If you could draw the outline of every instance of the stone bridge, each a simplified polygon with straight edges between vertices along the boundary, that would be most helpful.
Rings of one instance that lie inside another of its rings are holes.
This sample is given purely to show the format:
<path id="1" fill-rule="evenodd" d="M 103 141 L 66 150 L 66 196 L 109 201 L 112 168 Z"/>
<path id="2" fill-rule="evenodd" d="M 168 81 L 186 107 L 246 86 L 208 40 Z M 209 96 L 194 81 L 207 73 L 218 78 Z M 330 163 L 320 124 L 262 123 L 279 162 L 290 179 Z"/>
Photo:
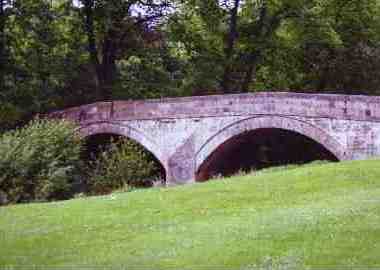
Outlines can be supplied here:
<path id="1" fill-rule="evenodd" d="M 238 160 L 236 153 L 247 152 L 250 146 L 241 143 L 258 144 L 252 151 L 265 152 L 265 147 L 260 148 L 260 144 L 276 144 L 278 149 L 286 148 L 281 155 L 283 159 L 288 155 L 293 157 L 288 160 L 297 161 L 297 157 L 308 154 L 309 158 L 302 158 L 301 161 L 317 159 L 346 160 L 363 159 L 380 155 L 380 97 L 286 93 L 282 92 L 268 92 L 266 93 L 173 98 L 139 101 L 123 101 L 103 102 L 81 106 L 53 113 L 52 117 L 72 120 L 79 124 L 79 131 L 84 137 L 99 134 L 112 134 L 121 135 L 132 139 L 139 143 L 152 153 L 162 164 L 166 172 L 166 180 L 168 185 L 184 184 L 199 180 L 205 180 L 220 168 L 227 168 L 228 163 L 234 163 Z M 262 155 L 262 162 L 268 159 L 268 155 Z M 229 151 L 235 151 L 235 156 L 228 155 Z M 315 147 L 308 150 L 309 144 Z"/>

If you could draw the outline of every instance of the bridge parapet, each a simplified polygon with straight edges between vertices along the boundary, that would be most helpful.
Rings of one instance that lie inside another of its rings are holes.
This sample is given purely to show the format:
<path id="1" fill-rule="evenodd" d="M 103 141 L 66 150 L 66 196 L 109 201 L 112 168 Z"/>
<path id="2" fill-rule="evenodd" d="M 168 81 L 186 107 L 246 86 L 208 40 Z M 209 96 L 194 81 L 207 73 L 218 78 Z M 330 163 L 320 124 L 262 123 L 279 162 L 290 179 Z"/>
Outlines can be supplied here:
<path id="1" fill-rule="evenodd" d="M 57 112 L 51 114 L 52 116 L 65 118 L 80 122 L 102 121 L 111 119 L 117 121 L 133 120 L 194 118 L 248 115 L 275 115 L 298 116 L 317 118 L 325 117 L 329 118 L 364 121 L 380 121 L 380 97 L 318 94 L 288 93 L 284 92 L 269 93 L 223 95 L 192 97 L 157 99 L 141 101 L 124 101 L 100 102 L 73 108 Z"/>

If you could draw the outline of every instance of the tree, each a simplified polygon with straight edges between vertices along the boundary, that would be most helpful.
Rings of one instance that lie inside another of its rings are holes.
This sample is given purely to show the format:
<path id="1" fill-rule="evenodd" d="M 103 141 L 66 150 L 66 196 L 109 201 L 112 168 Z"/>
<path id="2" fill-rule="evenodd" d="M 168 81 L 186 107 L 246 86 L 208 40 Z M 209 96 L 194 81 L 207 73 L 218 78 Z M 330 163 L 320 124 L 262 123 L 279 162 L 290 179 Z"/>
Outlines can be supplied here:
<path id="1" fill-rule="evenodd" d="M 307 75 L 304 88 L 319 91 L 352 94 L 378 94 L 378 86 L 380 81 L 377 75 L 380 71 L 380 53 L 379 49 L 380 39 L 380 31 L 379 2 L 375 0 L 353 1 L 348 1 L 337 0 L 328 2 L 321 6 L 319 13 L 329 24 L 328 31 L 324 31 L 325 38 L 322 31 L 314 31 L 313 37 L 300 40 L 300 44 L 302 44 L 304 64 L 302 68 Z M 327 32 L 330 37 L 326 36 Z M 316 37 L 320 37 L 317 41 Z"/>
<path id="2" fill-rule="evenodd" d="M 65 1 L 25 0 L 14 0 L 8 2 L 5 6 L 6 20 L 4 32 L 6 39 L 6 47 L 3 51 L 6 55 L 5 60 L 1 63 L 7 67 L 1 70 L 5 85 L 2 89 L 1 97 L 0 122 L 3 128 L 11 127 L 32 118 L 35 113 L 43 113 L 57 108 L 66 103 L 67 89 L 71 79 L 77 74 L 77 70 L 80 60 L 80 45 L 71 25 L 75 17 L 73 6 L 70 2 Z"/>
<path id="3" fill-rule="evenodd" d="M 275 42 L 273 38 L 285 21 L 301 16 L 303 12 L 303 5 L 307 1 L 278 1 L 264 0 L 260 1 L 252 0 L 248 1 L 235 0 L 231 1 L 188 1 L 172 25 L 176 35 L 176 42 L 191 43 L 186 47 L 193 62 L 202 57 L 209 60 L 211 50 L 216 51 L 212 60 L 216 65 L 221 65 L 222 69 L 215 70 L 214 76 L 217 83 L 216 91 L 221 93 L 248 91 L 255 72 L 256 67 L 266 52 Z M 189 18 L 197 22 L 197 27 L 187 24 Z M 211 38 L 215 39 L 211 42 L 205 42 Z M 201 36 L 200 33 L 207 33 Z M 202 56 L 209 53 L 209 56 Z"/>
<path id="4" fill-rule="evenodd" d="M 234 0 L 233 5 L 229 12 L 228 12 L 230 17 L 229 20 L 229 28 L 226 39 L 225 52 L 225 62 L 226 62 L 225 66 L 222 80 L 221 85 L 223 92 L 228 92 L 230 89 L 231 72 L 232 72 L 233 63 L 232 63 L 235 46 L 238 36 L 238 13 L 240 5 L 240 0 Z"/>
<path id="5" fill-rule="evenodd" d="M 205 1 L 190 0 L 183 1 L 180 9 L 173 17 L 170 25 L 172 32 L 171 39 L 179 45 L 183 45 L 191 76 L 186 81 L 194 82 L 189 87 L 203 89 L 213 87 L 213 93 L 245 92 L 266 88 L 304 89 L 313 88 L 313 92 L 325 89 L 323 81 L 327 79 L 331 73 L 331 68 L 322 68 L 322 64 L 330 64 L 337 54 L 340 64 L 333 67 L 337 72 L 330 77 L 344 79 L 339 75 L 338 66 L 348 67 L 342 60 L 351 62 L 357 71 L 362 70 L 363 82 L 366 74 L 370 74 L 371 78 L 377 78 L 372 71 L 378 61 L 372 61 L 368 68 L 363 69 L 363 64 L 369 60 L 369 50 L 372 57 L 377 54 L 375 49 L 377 45 L 379 24 L 379 4 L 377 0 L 353 1 L 333 0 L 329 1 L 283 0 L 235 0 Z M 324 59 L 312 57 L 317 44 L 333 48 L 333 54 L 328 54 L 326 49 L 322 55 L 328 55 Z M 352 80 L 354 74 L 347 74 L 346 85 L 360 85 Z M 203 94 L 210 92 L 201 90 L 192 93 Z M 309 68 L 317 66 L 321 68 L 318 72 Z M 352 39 L 360 36 L 360 44 Z M 345 54 L 342 50 L 342 46 L 346 47 Z M 313 83 L 319 79 L 320 85 Z M 355 43 L 355 49 L 350 47 Z M 356 65 L 352 59 L 357 59 Z M 337 89 L 336 85 L 330 88 Z M 354 55 L 349 56 L 348 51 Z M 377 83 L 376 79 L 372 85 Z"/>
<path id="6" fill-rule="evenodd" d="M 144 38 L 144 33 L 149 25 L 164 17 L 171 4 L 167 0 L 157 1 L 150 0 L 144 1 L 133 0 L 125 1 L 124 0 L 106 1 L 82 0 L 83 8 L 84 24 L 88 42 L 88 50 L 93 68 L 95 71 L 95 79 L 97 91 L 97 97 L 99 100 L 110 99 L 112 96 L 112 90 L 117 79 L 117 60 L 127 57 L 138 45 L 139 39 Z M 144 13 L 139 13 L 140 9 Z"/>
<path id="7" fill-rule="evenodd" d="M 0 61 L 1 65 L 0 70 L 0 89 L 3 89 L 4 87 L 4 70 L 5 72 L 4 64 L 6 60 L 5 59 L 5 45 L 6 47 L 5 40 L 5 24 L 6 20 L 5 9 L 5 4 L 3 0 L 0 0 Z"/>
<path id="8" fill-rule="evenodd" d="M 0 0 L 0 118 L 1 130 L 23 123 L 37 113 L 44 113 L 56 109 L 110 99 L 138 99 L 168 96 L 198 95 L 282 89 L 292 91 L 376 94 L 379 81 L 380 4 L 378 0 L 209 0 L 87 0 L 74 1 L 68 0 Z"/>

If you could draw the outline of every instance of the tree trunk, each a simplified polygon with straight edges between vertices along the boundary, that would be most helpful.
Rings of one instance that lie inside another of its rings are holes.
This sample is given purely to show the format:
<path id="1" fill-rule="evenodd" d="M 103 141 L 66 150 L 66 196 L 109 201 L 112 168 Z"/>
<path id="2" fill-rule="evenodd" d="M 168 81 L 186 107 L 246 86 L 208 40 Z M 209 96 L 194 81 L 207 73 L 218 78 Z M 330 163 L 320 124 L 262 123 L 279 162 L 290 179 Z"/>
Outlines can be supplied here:
<path id="1" fill-rule="evenodd" d="M 102 81 L 101 85 L 104 99 L 112 99 L 112 88 L 116 78 L 116 45 L 114 41 L 114 37 L 112 33 L 108 33 L 104 39 L 102 53 L 102 62 L 101 66 L 102 74 Z"/>
<path id="2" fill-rule="evenodd" d="M 249 86 L 252 81 L 253 80 L 257 65 L 257 63 L 259 59 L 259 55 L 251 55 L 251 57 L 249 59 L 249 63 L 247 63 L 248 68 L 247 69 L 245 73 L 244 79 L 241 87 L 241 91 L 244 92 L 248 92 L 249 90 Z"/>
<path id="3" fill-rule="evenodd" d="M 93 12 L 94 4 L 94 0 L 83 0 L 84 9 L 85 17 L 85 29 L 87 36 L 87 40 L 88 44 L 87 44 L 91 62 L 95 71 L 95 79 L 96 91 L 95 95 L 97 100 L 102 100 L 105 98 L 102 89 L 103 82 L 102 69 L 98 56 L 98 52 L 97 48 L 94 27 L 94 16 Z"/>
<path id="4" fill-rule="evenodd" d="M 227 38 L 227 42 L 225 50 L 225 67 L 221 85 L 224 94 L 230 91 L 231 83 L 232 61 L 234 50 L 235 43 L 238 35 L 237 31 L 238 11 L 240 3 L 240 0 L 234 0 L 234 6 L 231 12 L 230 27 L 229 32 Z"/>
<path id="5" fill-rule="evenodd" d="M 4 73 L 6 68 L 5 67 L 6 60 L 5 57 L 5 21 L 6 23 L 5 12 L 4 1 L 0 0 L 0 90 L 1 92 L 4 87 L 4 79 L 5 75 Z"/>
<path id="6" fill-rule="evenodd" d="M 249 90 L 249 85 L 252 80 L 252 79 L 256 65 L 254 64 L 250 64 L 245 74 L 244 80 L 241 88 L 242 92 L 248 92 Z"/>

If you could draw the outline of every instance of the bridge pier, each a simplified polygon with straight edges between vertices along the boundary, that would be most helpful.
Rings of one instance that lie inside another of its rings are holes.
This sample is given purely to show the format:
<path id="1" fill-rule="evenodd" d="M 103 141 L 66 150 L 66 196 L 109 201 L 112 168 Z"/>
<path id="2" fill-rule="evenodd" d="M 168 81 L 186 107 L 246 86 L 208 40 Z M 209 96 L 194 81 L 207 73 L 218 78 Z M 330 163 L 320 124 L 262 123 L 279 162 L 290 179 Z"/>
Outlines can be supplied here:
<path id="1" fill-rule="evenodd" d="M 176 161 L 172 160 L 174 161 L 169 162 L 167 170 L 166 179 L 166 185 L 169 186 L 174 186 L 187 184 L 194 183 L 195 181 L 195 177 L 194 166 L 192 165 L 193 161 L 191 160 L 182 160 Z"/>
<path id="2" fill-rule="evenodd" d="M 167 186 L 171 186 L 187 184 L 195 182 L 195 170 L 196 172 L 195 163 L 195 148 L 194 137 L 190 136 L 182 145 L 178 147 L 174 153 L 169 157 L 167 164 L 167 175 L 166 180 Z"/>

